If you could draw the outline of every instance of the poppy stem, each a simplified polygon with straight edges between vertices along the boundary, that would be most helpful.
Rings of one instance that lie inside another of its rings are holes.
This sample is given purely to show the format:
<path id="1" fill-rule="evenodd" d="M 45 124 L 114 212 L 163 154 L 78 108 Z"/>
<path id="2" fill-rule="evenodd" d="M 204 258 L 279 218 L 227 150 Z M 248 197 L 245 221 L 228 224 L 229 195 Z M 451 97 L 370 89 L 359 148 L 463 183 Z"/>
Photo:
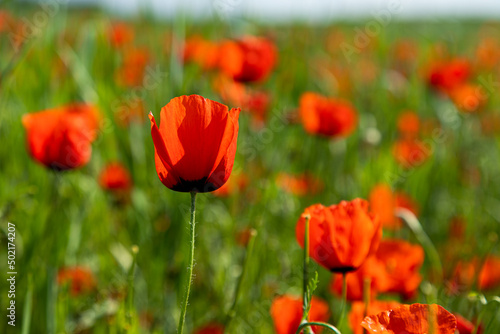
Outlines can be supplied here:
<path id="1" fill-rule="evenodd" d="M 371 296 L 371 278 L 367 277 L 363 279 L 363 292 L 364 308 L 363 319 L 368 316 L 368 310 L 370 302 Z M 366 329 L 364 327 L 363 329 L 363 333 L 366 333 Z"/>
<path id="2" fill-rule="evenodd" d="M 250 238 L 247 245 L 246 254 L 243 265 L 242 271 L 238 281 L 233 302 L 229 311 L 227 314 L 225 322 L 223 327 L 228 331 L 230 323 L 232 319 L 235 315 L 235 311 L 236 305 L 240 295 L 241 291 L 242 282 L 245 276 L 250 258 L 253 252 L 254 245 L 255 241 L 255 237 L 257 236 L 257 232 L 255 229 L 251 229 L 250 234 Z"/>
<path id="3" fill-rule="evenodd" d="M 296 332 L 296 334 L 300 334 L 303 328 L 310 326 L 319 326 L 330 329 L 333 332 L 339 334 L 343 334 L 334 326 L 326 323 L 320 322 L 305 322 L 307 323 L 302 323 L 298 328 Z"/>
<path id="4" fill-rule="evenodd" d="M 342 294 L 341 307 L 340 316 L 337 325 L 337 327 L 342 327 L 344 322 L 345 312 L 347 300 L 347 273 L 343 272 L 345 273 L 342 273 Z"/>
<path id="5" fill-rule="evenodd" d="M 309 277 L 308 278 L 309 257 L 309 225 L 310 217 L 308 214 L 305 218 L 304 248 L 303 269 L 303 304 L 302 306 L 303 310 L 303 314 L 301 323 L 303 324 L 308 323 L 308 310 L 310 306 L 308 305 L 310 302 L 308 299 L 308 283 Z M 307 333 L 312 333 L 312 329 L 307 326 L 303 326 L 308 328 L 304 331 Z"/>
<path id="6" fill-rule="evenodd" d="M 185 322 L 185 318 L 192 280 L 192 276 L 194 263 L 194 257 L 195 235 L 195 214 L 196 192 L 191 192 L 191 200 L 190 223 L 190 234 L 191 240 L 189 256 L 189 262 L 187 280 L 187 285 L 185 293 L 183 300 L 184 300 L 181 309 L 181 313 L 178 326 L 177 333 L 182 334 Z"/>
<path id="7" fill-rule="evenodd" d="M 431 265 L 438 280 L 438 283 L 443 280 L 443 268 L 440 259 L 439 254 L 436 249 L 434 245 L 422 227 L 422 226 L 414 214 L 410 210 L 403 208 L 397 208 L 395 212 L 397 216 L 405 221 L 407 225 L 414 234 L 419 242 L 424 248 L 428 256 Z"/>

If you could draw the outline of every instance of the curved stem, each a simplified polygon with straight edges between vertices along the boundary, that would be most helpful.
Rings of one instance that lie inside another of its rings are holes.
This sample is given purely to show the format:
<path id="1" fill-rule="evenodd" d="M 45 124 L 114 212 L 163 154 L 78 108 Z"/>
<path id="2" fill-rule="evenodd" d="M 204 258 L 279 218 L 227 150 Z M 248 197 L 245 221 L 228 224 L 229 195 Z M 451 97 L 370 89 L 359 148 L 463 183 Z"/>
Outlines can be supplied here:
<path id="1" fill-rule="evenodd" d="M 415 235 L 420 244 L 423 246 L 429 258 L 430 263 L 436 274 L 440 282 L 443 280 L 443 268 L 440 259 L 439 255 L 434 245 L 428 236 L 423 229 L 420 223 L 414 214 L 410 210 L 403 208 L 397 208 L 395 213 L 398 217 L 403 219 Z"/>
<path id="2" fill-rule="evenodd" d="M 196 193 L 191 191 L 191 201 L 190 224 L 190 232 L 191 240 L 189 256 L 189 261 L 187 282 L 187 286 L 184 297 L 183 302 L 181 309 L 181 313 L 178 326 L 177 333 L 182 334 L 185 322 L 185 318 L 192 280 L 192 276 L 194 263 L 194 257 L 195 235 L 195 211 Z"/>
<path id="3" fill-rule="evenodd" d="M 301 324 L 298 328 L 295 334 L 300 334 L 303 328 L 310 326 L 319 326 L 324 327 L 329 329 L 333 332 L 339 334 L 343 334 L 334 326 L 326 323 L 320 322 L 308 322 Z"/>

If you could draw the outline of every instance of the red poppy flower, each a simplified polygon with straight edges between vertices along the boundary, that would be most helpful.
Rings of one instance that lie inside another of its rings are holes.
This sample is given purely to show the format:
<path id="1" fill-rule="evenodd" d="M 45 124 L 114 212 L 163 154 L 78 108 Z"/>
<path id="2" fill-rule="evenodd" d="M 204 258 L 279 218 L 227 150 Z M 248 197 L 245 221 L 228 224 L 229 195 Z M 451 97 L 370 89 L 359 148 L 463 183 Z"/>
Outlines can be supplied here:
<path id="1" fill-rule="evenodd" d="M 279 173 L 276 179 L 276 183 L 283 189 L 288 192 L 298 196 L 304 196 L 308 194 L 315 194 L 321 191 L 324 186 L 321 180 L 313 176 L 306 173 L 299 175 L 291 175 L 284 173 Z"/>
<path id="2" fill-rule="evenodd" d="M 394 144 L 392 152 L 395 159 L 402 167 L 407 168 L 412 168 L 417 167 L 424 163 L 429 157 L 431 153 L 431 150 L 426 144 L 419 140 L 413 139 L 401 139 Z"/>
<path id="3" fill-rule="evenodd" d="M 131 43 L 134 38 L 134 32 L 131 26 L 123 22 L 117 22 L 112 24 L 109 30 L 109 38 L 111 43 L 114 48 L 119 48 Z"/>
<path id="4" fill-rule="evenodd" d="M 343 201 L 338 204 L 327 207 L 317 204 L 308 207 L 301 216 L 296 227 L 296 236 L 300 246 L 304 247 L 305 216 L 310 215 L 309 228 L 309 239 L 310 256 L 322 266 L 333 272 L 344 273 L 355 270 L 361 266 L 368 256 L 374 253 L 378 247 L 382 233 L 381 226 L 377 217 L 368 212 L 368 202 L 358 198 L 349 202 Z"/>
<path id="5" fill-rule="evenodd" d="M 403 208 L 407 209 L 416 215 L 418 214 L 418 209 L 416 203 L 407 195 L 401 192 L 394 193 L 388 185 L 384 184 L 377 184 L 371 191 L 369 196 L 370 206 L 373 213 L 377 214 L 383 227 L 391 229 L 397 229 L 402 226 L 402 222 L 395 214 L 395 210 L 398 208 Z"/>
<path id="6" fill-rule="evenodd" d="M 500 257 L 490 255 L 486 257 L 486 258 L 479 274 L 478 281 L 478 287 L 482 290 L 494 289 L 500 285 Z"/>
<path id="7" fill-rule="evenodd" d="M 207 70 L 215 68 L 218 64 L 219 56 L 219 52 L 220 46 L 216 43 L 205 39 L 200 36 L 196 35 L 186 40 L 185 43 L 183 57 L 184 62 L 192 62 L 197 64 L 203 69 Z"/>
<path id="8" fill-rule="evenodd" d="M 235 41 L 227 41 L 221 44 L 219 65 L 223 73 L 237 81 L 244 82 L 250 82 L 261 81 L 268 77 L 275 65 L 277 60 L 277 51 L 275 45 L 270 41 L 264 38 L 250 36 L 246 36 L 239 40 Z"/>
<path id="9" fill-rule="evenodd" d="M 471 74 L 471 67 L 470 62 L 464 59 L 457 58 L 449 61 L 445 61 L 437 62 L 431 66 L 428 76 L 428 81 L 430 85 L 443 92 L 448 92 L 467 81 Z"/>
<path id="10" fill-rule="evenodd" d="M 331 137 L 343 137 L 347 136 L 353 132 L 357 124 L 357 113 L 350 103 L 339 99 L 329 98 L 311 92 L 307 92 L 301 95 L 300 102 L 299 111 L 302 122 L 305 129 L 308 133 L 321 135 Z"/>
<path id="11" fill-rule="evenodd" d="M 223 326 L 219 324 L 213 323 L 214 324 L 209 324 L 202 327 L 203 328 L 198 329 L 193 333 L 197 334 L 224 334 L 224 328 Z"/>
<path id="12" fill-rule="evenodd" d="M 348 315 L 349 323 L 350 327 L 354 334 L 363 334 L 363 328 L 361 327 L 361 323 L 365 317 L 370 315 L 374 315 L 387 310 L 391 310 L 400 306 L 401 304 L 395 301 L 384 301 L 372 300 L 366 309 L 365 303 L 360 301 L 353 302 L 351 309 Z M 367 313 L 365 316 L 365 310 L 365 308 Z"/>
<path id="13" fill-rule="evenodd" d="M 414 296 L 421 282 L 422 278 L 419 272 L 424 260 L 424 252 L 421 246 L 417 245 L 413 245 L 403 240 L 382 240 L 375 254 L 369 257 L 359 269 L 347 275 L 347 298 L 350 300 L 363 300 L 363 283 L 365 278 L 369 278 L 371 282 L 371 286 L 372 296 L 380 292 L 392 292 L 401 294 L 403 298 L 408 299 Z M 335 275 L 331 286 L 333 291 L 339 295 L 341 294 L 342 286 L 342 280 L 341 275 Z"/>
<path id="14" fill-rule="evenodd" d="M 500 45 L 495 37 L 488 37 L 482 39 L 477 47 L 475 57 L 476 62 L 476 66 L 482 69 L 489 70 L 493 70 L 497 65 L 500 58 Z"/>
<path id="15" fill-rule="evenodd" d="M 130 175 L 128 171 L 122 164 L 118 162 L 114 162 L 107 165 L 101 172 L 99 178 L 99 183 L 102 188 L 108 190 L 116 192 L 127 191 L 131 188 L 132 184 Z"/>
<path id="16" fill-rule="evenodd" d="M 347 300 L 352 301 L 362 301 L 364 298 L 363 292 L 364 282 L 365 279 L 370 279 L 370 298 L 373 298 L 387 286 L 387 282 L 384 264 L 379 261 L 374 255 L 368 257 L 361 267 L 355 271 L 348 273 L 346 278 L 347 288 Z M 342 275 L 338 274 L 334 274 L 330 286 L 330 290 L 337 295 L 341 297 L 342 291 Z M 363 318 L 361 316 L 360 322 Z"/>
<path id="17" fill-rule="evenodd" d="M 51 169 L 58 170 L 63 170 L 74 169 L 83 166 L 90 160 L 91 154 L 91 143 L 95 140 L 98 123 L 98 114 L 96 109 L 92 106 L 84 104 L 76 104 L 67 106 L 23 115 L 22 122 L 26 130 L 28 147 L 30 153 L 35 160 L 40 163 Z"/>
<path id="18" fill-rule="evenodd" d="M 459 110 L 468 113 L 472 113 L 477 111 L 484 106 L 487 101 L 487 94 L 481 86 L 467 83 L 465 84 L 459 85 L 450 90 L 449 95 L 452 100 Z"/>
<path id="19" fill-rule="evenodd" d="M 271 314 L 277 334 L 294 334 L 300 325 L 303 313 L 302 306 L 302 298 L 285 295 L 274 299 L 271 306 Z M 328 303 L 319 298 L 312 296 L 311 306 L 309 314 L 309 321 L 326 322 L 329 317 Z M 316 326 L 312 326 L 313 332 L 318 333 L 322 332 L 322 327 Z"/>
<path id="20" fill-rule="evenodd" d="M 156 168 L 159 178 L 165 186 L 173 190 L 183 192 L 206 192 L 213 191 L 221 187 L 227 180 L 231 174 L 237 145 L 239 107 L 228 110 L 227 106 L 197 95 L 175 97 L 161 111 L 161 122 L 159 130 L 152 114 L 150 112 L 151 131 L 155 148 L 155 156 Z"/>
<path id="21" fill-rule="evenodd" d="M 401 135 L 406 138 L 417 138 L 420 130 L 420 120 L 417 114 L 411 111 L 405 111 L 398 116 L 397 127 L 400 134 Z"/>
<path id="22" fill-rule="evenodd" d="M 117 73 L 117 79 L 119 83 L 125 86 L 129 86 L 129 87 L 142 85 L 146 68 L 150 61 L 150 55 L 149 51 L 145 48 L 135 48 L 126 52 L 124 56 L 123 64 Z"/>
<path id="23" fill-rule="evenodd" d="M 454 314 L 456 318 L 457 322 L 457 328 L 458 334 L 473 334 L 475 329 L 475 325 L 471 322 L 460 315 L 458 314 Z M 481 326 L 479 326 L 477 330 L 476 334 L 482 334 L 483 330 Z"/>
<path id="24" fill-rule="evenodd" d="M 423 304 L 413 304 L 411 305 L 402 305 L 389 311 L 384 311 L 376 315 L 372 315 L 365 318 L 361 324 L 370 334 L 420 334 L 424 333 L 445 334 L 454 334 L 457 327 L 456 317 L 440 306 L 436 304 L 429 305 Z"/>
<path id="25" fill-rule="evenodd" d="M 63 285 L 68 283 L 70 288 L 71 294 L 74 296 L 84 293 L 90 292 L 95 289 L 96 285 L 95 279 L 92 273 L 88 268 L 80 267 L 72 267 L 70 268 L 63 268 L 59 270 L 57 277 L 57 281 L 59 285 Z"/>

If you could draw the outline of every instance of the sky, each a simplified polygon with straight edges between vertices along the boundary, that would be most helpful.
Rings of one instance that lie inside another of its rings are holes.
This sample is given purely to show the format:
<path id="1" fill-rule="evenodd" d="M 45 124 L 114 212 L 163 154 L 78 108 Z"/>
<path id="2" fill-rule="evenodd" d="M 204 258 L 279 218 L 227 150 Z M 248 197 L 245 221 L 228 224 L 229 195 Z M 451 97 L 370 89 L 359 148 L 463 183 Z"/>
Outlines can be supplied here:
<path id="1" fill-rule="evenodd" d="M 243 14 L 259 17 L 264 19 L 285 20 L 292 18 L 304 20 L 323 19 L 337 19 L 367 17 L 373 17 L 384 13 L 393 17 L 409 18 L 432 17 L 500 17 L 500 0 L 399 0 L 69 0 L 71 1 L 104 3 L 106 7 L 112 10 L 127 13 L 135 13 L 141 5 L 152 8 L 154 13 L 171 17 L 181 10 L 195 17 L 215 15 L 226 17 L 237 17 Z"/>

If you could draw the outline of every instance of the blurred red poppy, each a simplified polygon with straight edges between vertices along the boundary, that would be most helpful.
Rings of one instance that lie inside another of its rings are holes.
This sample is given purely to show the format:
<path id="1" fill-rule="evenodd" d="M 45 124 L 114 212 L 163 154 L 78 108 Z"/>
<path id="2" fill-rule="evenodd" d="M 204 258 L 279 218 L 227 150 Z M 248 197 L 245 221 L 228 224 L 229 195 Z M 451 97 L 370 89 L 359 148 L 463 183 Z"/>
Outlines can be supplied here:
<path id="1" fill-rule="evenodd" d="M 303 313 L 302 306 L 302 298 L 285 295 L 274 299 L 271 306 L 271 316 L 273 320 L 275 329 L 277 334 L 295 334 L 295 333 L 300 325 Z M 329 314 L 328 304 L 320 298 L 313 296 L 311 302 L 311 306 L 309 314 L 309 321 L 327 322 Z M 313 332 L 318 333 L 322 332 L 322 327 L 316 326 L 312 326 Z"/>
<path id="2" fill-rule="evenodd" d="M 28 148 L 31 155 L 36 161 L 51 169 L 59 171 L 78 168 L 84 165 L 90 160 L 91 154 L 91 144 L 95 139 L 99 120 L 99 116 L 96 108 L 90 105 L 84 104 L 74 104 L 72 105 L 42 111 L 35 113 L 25 114 L 22 119 L 23 126 L 26 130 Z"/>
<path id="3" fill-rule="evenodd" d="M 402 305 L 391 310 L 384 311 L 376 315 L 372 315 L 367 317 L 362 321 L 361 326 L 367 330 L 371 334 L 400 334 L 404 333 L 409 334 L 420 334 L 424 333 L 445 334 L 454 334 L 457 327 L 456 317 L 439 305 L 435 304 L 430 305 L 422 304 L 413 304 L 411 305 Z"/>
<path id="4" fill-rule="evenodd" d="M 407 168 L 414 168 L 419 166 L 425 162 L 431 155 L 432 149 L 422 141 L 414 139 L 400 139 L 394 144 L 392 152 L 395 159 L 402 167 Z"/>
<path id="5" fill-rule="evenodd" d="M 298 175 L 292 175 L 284 173 L 279 173 L 276 179 L 276 184 L 284 190 L 297 196 L 304 196 L 309 194 L 313 195 L 321 191 L 325 187 L 321 180 L 311 175 L 306 173 Z"/>
<path id="6" fill-rule="evenodd" d="M 249 182 L 249 178 L 245 174 L 242 173 L 238 174 L 232 174 L 229 178 L 225 184 L 218 189 L 213 192 L 213 194 L 219 197 L 227 197 L 233 194 L 240 192 L 245 188 L 246 188 Z"/>
<path id="7" fill-rule="evenodd" d="M 459 261 L 454 269 L 453 274 L 452 283 L 465 288 L 471 288 L 477 279 L 477 285 L 480 290 L 489 290 L 500 286 L 500 257 L 493 255 L 489 255 L 481 262 L 479 258 L 475 257 L 468 261 Z"/>
<path id="8" fill-rule="evenodd" d="M 497 288 L 500 284 L 500 257 L 492 255 L 488 255 L 485 260 L 479 273 L 478 281 L 478 285 L 481 290 L 487 290 Z"/>
<path id="9" fill-rule="evenodd" d="M 468 60 L 459 58 L 455 58 L 448 61 L 438 61 L 431 65 L 428 75 L 428 81 L 431 86 L 442 92 L 450 92 L 454 88 L 466 82 L 471 74 L 471 66 Z"/>
<path id="10" fill-rule="evenodd" d="M 394 193 L 388 185 L 384 184 L 377 184 L 371 191 L 369 196 L 370 206 L 373 213 L 377 214 L 383 227 L 390 229 L 397 229 L 402 226 L 402 222 L 395 214 L 396 208 L 404 208 L 410 211 L 416 215 L 418 214 L 418 209 L 416 203 L 409 196 L 402 192 Z"/>
<path id="11" fill-rule="evenodd" d="M 475 325 L 471 322 L 460 315 L 458 314 L 453 314 L 456 318 L 457 322 L 457 328 L 458 334 L 482 334 L 483 330 L 481 326 L 480 325 L 475 333 Z"/>
<path id="12" fill-rule="evenodd" d="M 476 66 L 482 69 L 487 70 L 491 70 L 495 68 L 498 64 L 500 57 L 500 45 L 495 37 L 486 37 L 481 40 L 478 45 L 476 51 L 475 58 L 476 62 Z"/>
<path id="13" fill-rule="evenodd" d="M 401 304 L 396 301 L 384 301 L 372 300 L 366 309 L 365 303 L 360 301 L 353 302 L 349 314 L 348 313 L 349 324 L 354 334 L 363 334 L 364 332 L 363 327 L 361 327 L 361 323 L 366 316 L 367 316 L 374 315 L 387 310 L 391 310 L 400 306 Z M 366 315 L 365 314 L 365 308 L 366 310 Z"/>
<path id="14" fill-rule="evenodd" d="M 101 172 L 99 176 L 99 184 L 103 189 L 115 192 L 126 192 L 130 189 L 132 185 L 132 181 L 130 175 L 128 171 L 121 163 L 117 162 L 107 164 Z"/>
<path id="15" fill-rule="evenodd" d="M 217 67 L 219 58 L 219 54 L 220 46 L 215 42 L 207 40 L 202 37 L 198 35 L 194 35 L 185 41 L 183 56 L 183 60 L 185 63 L 192 62 L 200 66 L 202 69 L 207 70 Z"/>
<path id="16" fill-rule="evenodd" d="M 375 254 L 369 257 L 359 269 L 347 275 L 347 296 L 349 300 L 363 300 L 363 285 L 364 279 L 370 279 L 371 285 L 372 296 L 380 292 L 391 292 L 400 294 L 403 298 L 408 299 L 412 298 L 415 294 L 421 282 L 422 278 L 419 272 L 424 260 L 424 252 L 421 246 L 417 245 L 413 245 L 403 240 L 394 239 L 392 240 L 382 240 Z M 341 294 L 342 286 L 342 280 L 341 275 L 335 275 L 331 286 L 333 291 L 339 295 Z"/>
<path id="17" fill-rule="evenodd" d="M 204 326 L 203 327 L 196 330 L 195 330 L 194 334 L 224 334 L 224 326 L 214 323 L 213 324 L 209 324 Z"/>
<path id="18" fill-rule="evenodd" d="M 304 247 L 305 216 L 310 215 L 309 236 L 310 256 L 322 266 L 333 272 L 342 273 L 353 271 L 360 267 L 369 255 L 373 254 L 377 250 L 382 233 L 381 226 L 377 217 L 368 212 L 368 202 L 358 198 L 349 202 L 343 201 L 338 204 L 327 207 L 317 204 L 308 207 L 301 216 L 296 227 L 296 234 L 297 240 L 301 247 Z"/>
<path id="19" fill-rule="evenodd" d="M 122 22 L 114 22 L 111 26 L 108 32 L 111 45 L 115 48 L 120 48 L 129 44 L 134 40 L 134 31 L 132 27 L 126 23 Z"/>
<path id="20" fill-rule="evenodd" d="M 384 289 L 387 284 L 386 281 L 386 276 L 384 264 L 379 261 L 374 255 L 368 257 L 361 267 L 354 271 L 347 274 L 347 300 L 352 301 L 362 301 L 364 298 L 364 293 L 363 288 L 365 279 L 370 279 L 370 299 L 375 297 L 378 293 Z M 341 297 L 342 291 L 342 275 L 338 274 L 332 275 L 332 280 L 330 286 L 330 290 L 337 295 Z M 364 318 L 362 317 L 360 321 Z"/>
<path id="21" fill-rule="evenodd" d="M 344 137 L 349 135 L 355 130 L 357 123 L 357 114 L 352 105 L 348 102 L 340 99 L 328 98 L 312 92 L 307 92 L 301 95 L 300 102 L 299 111 L 302 122 L 305 129 L 308 133 L 321 135 L 329 137 Z"/>
<path id="22" fill-rule="evenodd" d="M 244 82 L 252 82 L 261 81 L 267 78 L 276 64 L 277 58 L 277 50 L 274 44 L 269 40 L 265 38 L 251 36 L 247 36 L 235 41 L 229 41 L 223 42 L 220 48 L 220 52 L 219 65 L 223 73 L 237 81 Z"/>
<path id="23" fill-rule="evenodd" d="M 420 128 L 420 118 L 415 112 L 411 111 L 405 111 L 398 116 L 397 125 L 398 130 L 400 135 L 404 138 L 408 138 L 410 139 L 417 138 L 419 134 Z"/>
<path id="24" fill-rule="evenodd" d="M 90 292 L 96 288 L 96 282 L 94 276 L 91 271 L 87 268 L 76 266 L 78 267 L 73 267 L 63 268 L 59 270 L 57 277 L 57 281 L 59 285 L 69 284 L 71 294 L 74 296 Z"/>
<path id="25" fill-rule="evenodd" d="M 149 50 L 145 48 L 134 48 L 125 52 L 123 63 L 117 73 L 117 79 L 120 84 L 130 87 L 142 85 L 146 68 L 149 63 L 151 59 Z"/>
<path id="26" fill-rule="evenodd" d="M 484 106 L 487 101 L 487 94 L 481 86 L 468 83 L 457 86 L 451 89 L 449 93 L 450 97 L 459 110 L 470 113 L 475 112 L 479 110 Z"/>
<path id="27" fill-rule="evenodd" d="M 233 167 L 237 144 L 239 108 L 228 110 L 227 106 L 198 95 L 174 97 L 161 111 L 161 123 L 159 129 L 152 114 L 150 112 L 151 131 L 155 149 L 155 159 L 157 172 L 160 179 L 165 186 L 173 190 L 183 192 L 209 192 L 218 189 L 226 182 L 230 175 Z"/>

